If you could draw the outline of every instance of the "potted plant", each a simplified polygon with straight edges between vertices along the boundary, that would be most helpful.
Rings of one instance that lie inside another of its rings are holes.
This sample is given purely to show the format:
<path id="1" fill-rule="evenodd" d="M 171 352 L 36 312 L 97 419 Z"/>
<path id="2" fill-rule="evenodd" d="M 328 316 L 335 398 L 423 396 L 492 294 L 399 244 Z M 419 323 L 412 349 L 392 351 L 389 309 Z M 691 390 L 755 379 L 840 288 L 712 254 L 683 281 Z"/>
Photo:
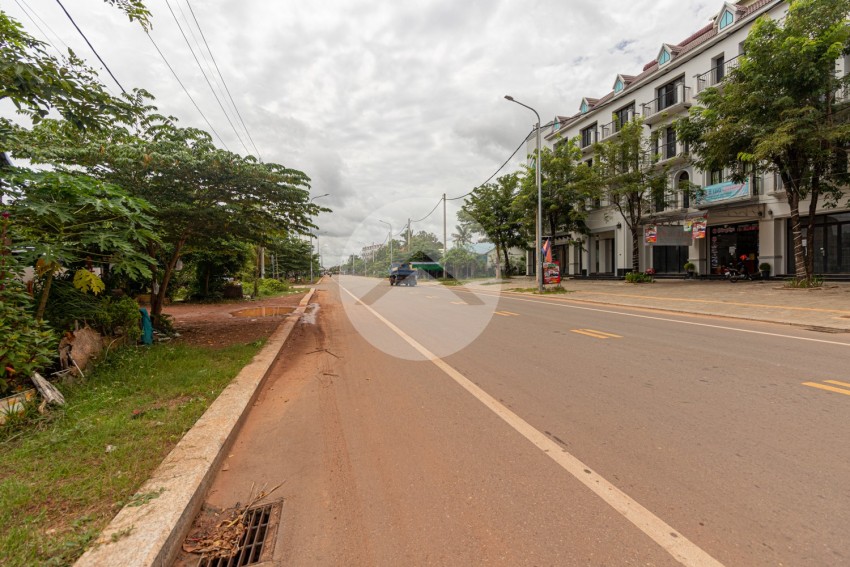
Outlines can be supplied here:
<path id="1" fill-rule="evenodd" d="M 686 279 L 690 279 L 695 277 L 696 269 L 696 265 L 689 261 L 685 263 L 683 268 L 686 272 Z"/>
<path id="2" fill-rule="evenodd" d="M 764 262 L 758 265 L 762 280 L 763 279 L 767 279 L 770 277 L 771 267 L 769 263 Z"/>

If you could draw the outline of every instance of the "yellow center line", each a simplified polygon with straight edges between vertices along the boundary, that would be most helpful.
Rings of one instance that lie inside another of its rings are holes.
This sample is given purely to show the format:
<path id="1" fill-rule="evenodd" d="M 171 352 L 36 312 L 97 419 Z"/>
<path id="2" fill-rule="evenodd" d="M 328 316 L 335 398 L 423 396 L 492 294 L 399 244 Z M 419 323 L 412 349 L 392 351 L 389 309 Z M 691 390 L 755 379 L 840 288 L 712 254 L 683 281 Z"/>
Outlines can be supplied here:
<path id="1" fill-rule="evenodd" d="M 805 382 L 801 384 L 807 386 L 824 390 L 842 394 L 850 396 L 850 390 L 847 390 L 830 386 L 823 384 L 816 383 L 810 382 Z"/>
<path id="2" fill-rule="evenodd" d="M 519 314 L 507 311 L 495 311 L 494 313 L 498 315 L 509 317 L 512 316 L 519 316 Z"/>
<path id="3" fill-rule="evenodd" d="M 600 339 L 607 339 L 612 337 L 603 334 L 599 334 L 595 331 L 583 329 L 573 329 L 572 332 L 589 336 Z"/>
<path id="4" fill-rule="evenodd" d="M 824 382 L 835 385 L 842 386 L 849 388 L 850 388 L 850 383 L 840 381 L 832 380 L 825 380 Z"/>
<path id="5" fill-rule="evenodd" d="M 466 303 L 467 302 L 459 301 L 452 301 L 451 304 L 458 305 L 465 305 Z"/>

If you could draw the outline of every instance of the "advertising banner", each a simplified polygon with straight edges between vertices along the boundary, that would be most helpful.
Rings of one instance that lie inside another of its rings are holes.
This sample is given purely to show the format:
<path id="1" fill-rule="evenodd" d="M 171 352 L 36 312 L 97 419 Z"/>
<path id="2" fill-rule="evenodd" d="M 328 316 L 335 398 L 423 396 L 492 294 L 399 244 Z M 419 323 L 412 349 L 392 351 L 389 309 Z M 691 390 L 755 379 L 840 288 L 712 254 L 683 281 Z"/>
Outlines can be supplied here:
<path id="1" fill-rule="evenodd" d="M 657 231 L 655 225 L 650 225 L 645 228 L 645 244 L 655 244 L 657 240 Z"/>
<path id="2" fill-rule="evenodd" d="M 703 205 L 719 203 L 731 200 L 750 197 L 749 179 L 745 183 L 726 182 L 710 185 L 703 188 L 696 198 L 697 204 Z"/>
<path id="3" fill-rule="evenodd" d="M 543 284 L 559 284 L 561 281 L 561 276 L 559 262 L 546 262 L 543 266 Z"/>
<path id="4" fill-rule="evenodd" d="M 701 239 L 705 238 L 706 234 L 706 219 L 701 218 L 693 220 L 692 229 L 692 234 L 694 239 Z"/>
<path id="5" fill-rule="evenodd" d="M 667 226 L 659 225 L 655 228 L 657 233 L 656 240 L 656 245 L 673 246 L 689 246 L 692 242 L 691 233 L 685 231 L 682 225 L 671 225 Z"/>

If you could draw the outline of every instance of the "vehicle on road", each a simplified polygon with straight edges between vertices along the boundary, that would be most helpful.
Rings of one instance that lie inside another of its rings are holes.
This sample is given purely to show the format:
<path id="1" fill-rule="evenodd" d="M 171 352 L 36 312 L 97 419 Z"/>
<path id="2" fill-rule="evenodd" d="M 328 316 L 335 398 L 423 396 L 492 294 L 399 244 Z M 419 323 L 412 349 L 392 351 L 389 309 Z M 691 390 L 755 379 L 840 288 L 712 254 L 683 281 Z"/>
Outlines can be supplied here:
<path id="1" fill-rule="evenodd" d="M 402 285 L 409 286 L 417 286 L 417 272 L 411 262 L 404 262 L 402 263 L 392 263 L 390 269 L 389 276 L 390 286 L 396 286 Z"/>

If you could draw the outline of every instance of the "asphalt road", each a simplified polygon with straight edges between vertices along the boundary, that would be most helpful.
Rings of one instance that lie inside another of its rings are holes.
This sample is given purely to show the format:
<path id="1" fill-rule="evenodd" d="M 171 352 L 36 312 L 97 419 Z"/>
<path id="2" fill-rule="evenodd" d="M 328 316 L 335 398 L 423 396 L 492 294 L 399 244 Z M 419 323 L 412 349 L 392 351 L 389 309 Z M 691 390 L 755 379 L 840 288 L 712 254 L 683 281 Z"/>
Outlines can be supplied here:
<path id="1" fill-rule="evenodd" d="M 433 286 L 397 288 L 365 278 L 344 277 L 324 285 L 316 325 L 305 324 L 250 415 L 207 503 L 222 508 L 244 500 L 249 487 L 285 483 L 273 497 L 284 498 L 273 557 L 283 565 L 850 565 L 850 364 L 850 341 L 846 335 L 823 334 L 784 326 L 572 303 L 567 297 L 547 298 Z"/>

